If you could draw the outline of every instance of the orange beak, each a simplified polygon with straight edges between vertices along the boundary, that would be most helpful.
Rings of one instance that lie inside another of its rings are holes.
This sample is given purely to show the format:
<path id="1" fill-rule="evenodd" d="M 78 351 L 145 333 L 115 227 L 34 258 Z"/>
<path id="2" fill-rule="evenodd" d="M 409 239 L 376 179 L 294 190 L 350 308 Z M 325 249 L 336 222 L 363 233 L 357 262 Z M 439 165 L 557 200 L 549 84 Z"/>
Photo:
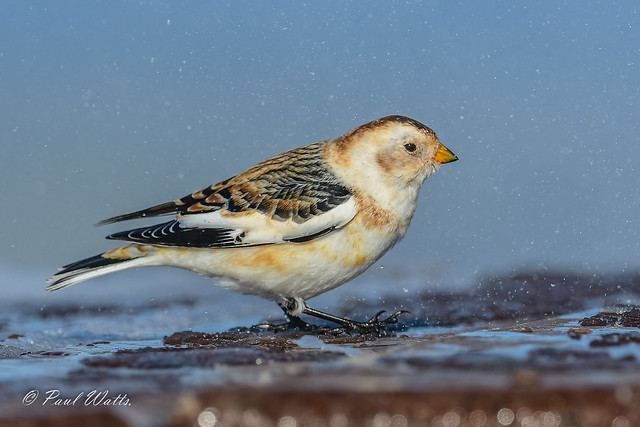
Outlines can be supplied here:
<path id="1" fill-rule="evenodd" d="M 435 160 L 441 164 L 452 162 L 458 160 L 458 157 L 451 151 L 441 143 L 435 155 Z"/>

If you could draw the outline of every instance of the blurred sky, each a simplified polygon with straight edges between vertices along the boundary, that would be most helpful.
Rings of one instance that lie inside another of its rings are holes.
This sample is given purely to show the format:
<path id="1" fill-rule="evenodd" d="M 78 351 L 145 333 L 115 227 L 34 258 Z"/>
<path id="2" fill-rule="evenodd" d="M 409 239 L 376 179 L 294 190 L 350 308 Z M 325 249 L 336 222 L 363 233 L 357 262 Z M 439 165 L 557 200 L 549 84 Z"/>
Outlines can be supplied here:
<path id="1" fill-rule="evenodd" d="M 445 166 L 426 182 L 407 238 L 381 260 L 380 265 L 422 269 L 464 282 L 476 274 L 521 267 L 607 270 L 636 269 L 640 265 L 639 178 L 640 140 L 640 22 L 637 2 L 452 2 L 293 2 L 3 1 L 0 7 L 0 195 L 3 202 L 0 264 L 11 268 L 47 270 L 116 246 L 103 235 L 138 223 L 95 228 L 91 225 L 103 218 L 174 199 L 231 176 L 269 156 L 312 142 L 332 138 L 372 119 L 391 114 L 407 115 L 432 127 L 461 160 Z"/>

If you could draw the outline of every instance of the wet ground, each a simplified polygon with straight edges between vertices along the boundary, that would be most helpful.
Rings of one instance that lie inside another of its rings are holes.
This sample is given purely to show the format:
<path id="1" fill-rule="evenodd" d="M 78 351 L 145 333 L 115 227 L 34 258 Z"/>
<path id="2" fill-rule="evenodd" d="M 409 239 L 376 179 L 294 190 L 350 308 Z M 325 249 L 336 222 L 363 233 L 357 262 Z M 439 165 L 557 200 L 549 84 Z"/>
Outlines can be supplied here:
<path id="1" fill-rule="evenodd" d="M 640 274 L 602 275 L 533 271 L 479 279 L 475 286 L 457 289 L 389 286 L 385 279 L 369 287 L 360 283 L 351 290 L 348 285 L 319 298 L 316 308 L 363 320 L 380 310 L 410 310 L 383 335 L 327 334 L 293 331 L 274 333 L 244 329 L 271 316 L 271 321 L 282 321 L 274 304 L 217 290 L 203 280 L 176 290 L 174 277 L 168 274 L 149 297 L 150 284 L 131 294 L 127 283 L 82 289 L 63 295 L 24 298 L 16 294 L 3 304 L 0 316 L 0 425 L 56 425 L 352 426 L 611 426 L 640 426 Z"/>

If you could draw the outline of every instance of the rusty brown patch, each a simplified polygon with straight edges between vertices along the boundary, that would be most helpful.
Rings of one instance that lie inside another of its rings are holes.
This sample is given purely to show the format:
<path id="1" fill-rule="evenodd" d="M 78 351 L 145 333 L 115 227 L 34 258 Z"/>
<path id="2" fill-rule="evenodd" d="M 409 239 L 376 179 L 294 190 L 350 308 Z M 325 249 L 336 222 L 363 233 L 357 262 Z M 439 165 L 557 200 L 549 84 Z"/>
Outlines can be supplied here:
<path id="1" fill-rule="evenodd" d="M 204 192 L 203 194 L 203 190 L 200 190 L 193 193 L 192 193 L 191 197 L 194 199 L 203 199 L 207 197 L 207 196 Z M 208 187 L 207 190 L 209 189 Z"/>
<path id="2" fill-rule="evenodd" d="M 397 121 L 392 118 L 401 116 L 388 116 L 382 118 L 371 121 L 360 126 L 344 134 L 340 139 L 345 139 L 345 140 L 357 137 L 364 133 L 384 127 L 390 122 Z"/>
<path id="3" fill-rule="evenodd" d="M 292 254 L 284 245 L 266 245 L 261 247 L 251 248 L 254 250 L 241 257 L 234 256 L 230 252 L 229 257 L 225 257 L 223 261 L 231 271 L 236 268 L 249 268 L 261 271 L 274 271 L 284 273 L 288 273 L 289 261 Z"/>
<path id="4" fill-rule="evenodd" d="M 254 257 L 252 257 L 252 264 L 256 265 L 260 265 L 273 266 L 277 265 L 278 258 L 273 254 L 271 250 L 262 250 L 258 251 Z"/>
<path id="5" fill-rule="evenodd" d="M 386 173 L 388 174 L 392 172 L 393 170 L 393 162 L 394 164 L 392 157 L 388 155 L 389 154 L 383 151 L 384 152 L 379 152 L 376 156 L 376 162 L 381 169 Z"/>
<path id="6" fill-rule="evenodd" d="M 346 134 L 327 143 L 325 151 L 327 157 L 332 157 L 338 164 L 341 159 L 343 160 L 346 159 L 346 154 L 349 149 L 351 145 L 351 134 Z M 329 150 L 328 154 L 326 151 L 327 147 Z"/>
<path id="7" fill-rule="evenodd" d="M 123 260 L 130 259 L 147 255 L 152 248 L 151 246 L 132 244 L 113 249 L 104 253 L 102 256 L 108 259 L 121 259 Z"/>
<path id="8" fill-rule="evenodd" d="M 369 258 L 362 252 L 361 248 L 356 248 L 359 249 L 353 255 L 353 260 L 352 262 L 354 266 L 359 266 L 364 264 L 368 262 Z"/>
<path id="9" fill-rule="evenodd" d="M 351 169 L 350 157 L 348 153 L 352 145 L 352 141 L 348 138 L 341 137 L 328 142 L 323 153 L 323 157 L 328 161 L 328 163 L 339 169 Z"/>
<path id="10" fill-rule="evenodd" d="M 347 140 L 358 136 L 364 133 L 386 127 L 390 124 L 397 123 L 406 124 L 416 128 L 427 134 L 435 136 L 435 132 L 430 128 L 422 123 L 408 117 L 396 115 L 388 116 L 377 119 L 364 124 L 346 133 L 336 140 Z"/>
<path id="11" fill-rule="evenodd" d="M 209 206 L 204 205 L 199 202 L 192 205 L 187 208 L 187 212 L 199 212 L 211 210 L 211 207 Z"/>
<path id="12" fill-rule="evenodd" d="M 116 248 L 106 252 L 102 255 L 104 258 L 111 259 L 130 259 L 129 250 L 133 245 L 127 245 L 122 247 Z"/>
<path id="13" fill-rule="evenodd" d="M 251 210 L 246 210 L 238 212 L 230 212 L 226 210 L 220 210 L 219 212 L 221 217 L 226 218 L 236 218 L 245 217 L 253 215 L 255 215 L 255 211 Z"/>
<path id="14" fill-rule="evenodd" d="M 214 193 L 210 195 L 205 199 L 206 204 L 207 203 L 223 203 L 226 201 L 225 200 L 221 195 L 217 193 Z"/>
<path id="15" fill-rule="evenodd" d="M 379 229 L 387 229 L 390 225 L 394 223 L 395 215 L 390 211 L 376 206 L 376 205 L 370 198 L 365 196 L 358 191 L 355 196 L 358 209 L 357 217 L 361 220 L 364 226 L 370 229 L 372 228 Z"/>
<path id="16" fill-rule="evenodd" d="M 339 262 L 345 266 L 358 267 L 367 262 L 368 260 L 362 240 L 358 236 L 348 235 L 345 237 L 346 241 L 345 245 L 352 249 L 343 253 L 342 252 L 338 252 L 329 248 L 324 244 L 318 244 L 313 250 L 314 252 L 319 253 L 329 262 Z"/>

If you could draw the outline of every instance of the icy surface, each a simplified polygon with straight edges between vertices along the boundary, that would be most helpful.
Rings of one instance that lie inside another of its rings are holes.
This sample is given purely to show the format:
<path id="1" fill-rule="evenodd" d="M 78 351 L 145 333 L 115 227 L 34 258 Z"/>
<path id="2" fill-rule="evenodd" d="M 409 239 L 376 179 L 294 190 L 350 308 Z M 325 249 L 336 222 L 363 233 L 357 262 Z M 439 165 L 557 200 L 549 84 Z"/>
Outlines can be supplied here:
<path id="1" fill-rule="evenodd" d="M 236 418 L 247 412 L 260 414 L 267 426 L 289 415 L 303 421 L 312 413 L 326 421 L 347 411 L 359 425 L 383 407 L 414 421 L 435 420 L 453 410 L 469 424 L 475 409 L 497 420 L 496 402 L 515 408 L 535 407 L 565 419 L 599 420 L 637 416 L 637 406 L 627 404 L 639 393 L 640 311 L 640 281 L 636 274 L 614 276 L 569 273 L 527 272 L 485 278 L 475 287 L 462 289 L 405 287 L 422 280 L 419 275 L 392 284 L 387 280 L 355 282 L 310 302 L 315 307 L 363 321 L 379 310 L 410 310 L 382 336 L 292 330 L 276 333 L 246 329 L 264 320 L 284 321 L 275 303 L 231 293 L 214 286 L 210 280 L 176 271 L 149 269 L 108 277 L 51 294 L 36 286 L 37 275 L 3 271 L 12 283 L 22 283 L 0 303 L 0 424 L 26 418 L 38 420 L 75 415 L 80 423 L 91 423 L 94 417 L 112 417 L 124 425 L 159 425 L 180 418 L 188 426 L 209 409 L 227 420 L 226 425 L 247 425 Z M 428 402 L 421 416 L 405 407 L 420 396 Z M 268 404 L 267 395 L 298 402 L 294 407 Z M 539 400 L 550 393 L 565 396 L 559 401 Z M 607 391 L 618 400 L 611 404 L 599 394 Z M 97 392 L 110 404 L 94 404 Z M 338 398 L 346 393 L 360 403 Z M 449 396 L 443 407 L 436 396 Z M 599 418 L 583 415 L 596 409 Z"/>

